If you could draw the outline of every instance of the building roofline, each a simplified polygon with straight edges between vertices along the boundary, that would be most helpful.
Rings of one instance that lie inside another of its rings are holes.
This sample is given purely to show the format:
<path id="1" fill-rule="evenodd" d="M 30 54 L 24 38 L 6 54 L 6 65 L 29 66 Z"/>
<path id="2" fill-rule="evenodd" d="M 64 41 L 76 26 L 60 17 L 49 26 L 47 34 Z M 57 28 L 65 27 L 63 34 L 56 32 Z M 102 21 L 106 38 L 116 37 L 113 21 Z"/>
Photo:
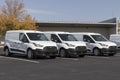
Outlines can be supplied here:
<path id="1" fill-rule="evenodd" d="M 101 25 L 101 24 L 105 25 L 109 24 L 107 25 L 116 25 L 116 23 L 103 23 L 91 22 L 36 22 L 39 23 L 46 23 L 51 24 L 49 23 L 54 24 L 54 23 L 57 24 L 92 24 Z"/>
<path id="2" fill-rule="evenodd" d="M 117 17 L 113 17 L 113 18 L 102 21 L 98 22 L 90 22 L 76 21 L 46 21 L 36 22 L 39 23 L 49 23 L 47 24 L 51 23 L 52 25 L 52 23 L 57 24 L 98 24 L 96 25 L 102 24 L 115 25 L 116 25 L 117 21 Z"/>

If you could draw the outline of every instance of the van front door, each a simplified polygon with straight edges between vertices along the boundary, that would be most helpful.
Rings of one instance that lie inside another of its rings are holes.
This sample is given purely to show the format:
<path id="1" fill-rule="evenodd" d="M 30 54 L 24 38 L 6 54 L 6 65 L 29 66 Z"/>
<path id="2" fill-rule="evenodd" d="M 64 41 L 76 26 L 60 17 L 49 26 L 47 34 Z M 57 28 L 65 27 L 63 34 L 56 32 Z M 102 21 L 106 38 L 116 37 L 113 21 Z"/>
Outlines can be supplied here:
<path id="1" fill-rule="evenodd" d="M 51 39 L 54 43 L 55 41 L 58 47 L 59 50 L 61 47 L 61 42 L 57 35 L 55 34 L 51 34 Z"/>
<path id="2" fill-rule="evenodd" d="M 19 36 L 20 43 L 19 44 L 18 48 L 20 53 L 25 54 L 25 53 L 27 49 L 27 45 L 29 42 L 25 34 L 24 33 L 20 33 Z"/>
<path id="3" fill-rule="evenodd" d="M 87 35 L 83 35 L 83 41 L 86 42 L 87 48 L 89 50 L 92 52 L 94 47 L 95 47 L 95 43 L 91 37 Z"/>

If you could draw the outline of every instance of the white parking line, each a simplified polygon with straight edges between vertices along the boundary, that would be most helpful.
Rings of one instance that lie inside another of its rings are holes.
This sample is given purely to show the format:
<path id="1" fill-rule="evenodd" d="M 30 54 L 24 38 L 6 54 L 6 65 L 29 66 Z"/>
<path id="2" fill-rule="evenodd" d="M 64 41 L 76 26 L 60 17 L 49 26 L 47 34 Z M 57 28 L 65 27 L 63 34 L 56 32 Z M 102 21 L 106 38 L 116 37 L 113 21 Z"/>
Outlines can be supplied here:
<path id="1" fill-rule="evenodd" d="M 115 55 L 116 57 L 120 57 L 120 55 Z"/>
<path id="2" fill-rule="evenodd" d="M 34 63 L 38 64 L 40 62 L 37 61 L 24 59 L 15 58 L 9 57 L 0 56 L 0 58 L 4 58 L 14 60 L 22 61 Z"/>
<path id="3" fill-rule="evenodd" d="M 101 56 L 88 56 L 86 57 L 97 58 L 109 59 L 110 57 L 105 56 L 107 57 Z"/>
<path id="4" fill-rule="evenodd" d="M 80 59 L 77 58 L 62 58 L 60 59 L 68 60 L 72 60 L 76 61 Z"/>

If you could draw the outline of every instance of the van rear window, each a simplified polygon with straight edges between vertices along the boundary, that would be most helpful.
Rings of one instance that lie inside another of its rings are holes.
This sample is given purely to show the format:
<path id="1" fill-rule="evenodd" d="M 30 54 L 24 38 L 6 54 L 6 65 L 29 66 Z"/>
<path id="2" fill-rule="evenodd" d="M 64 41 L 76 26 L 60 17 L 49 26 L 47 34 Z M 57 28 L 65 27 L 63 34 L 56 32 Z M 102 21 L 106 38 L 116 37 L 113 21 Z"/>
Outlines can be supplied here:
<path id="1" fill-rule="evenodd" d="M 28 36 L 30 40 L 37 41 L 48 41 L 47 37 L 42 33 L 27 33 Z"/>

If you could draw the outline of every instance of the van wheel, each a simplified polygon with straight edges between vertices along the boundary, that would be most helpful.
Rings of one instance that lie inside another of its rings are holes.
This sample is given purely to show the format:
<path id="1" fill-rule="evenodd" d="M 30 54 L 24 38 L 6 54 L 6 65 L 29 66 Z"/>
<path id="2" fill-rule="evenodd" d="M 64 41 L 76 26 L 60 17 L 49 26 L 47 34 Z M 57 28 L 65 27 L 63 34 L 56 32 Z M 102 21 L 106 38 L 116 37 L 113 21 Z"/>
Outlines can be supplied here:
<path id="1" fill-rule="evenodd" d="M 100 50 L 97 48 L 96 47 L 93 51 L 93 53 L 95 56 L 99 56 L 100 54 Z"/>
<path id="2" fill-rule="evenodd" d="M 84 55 L 80 55 L 78 56 L 84 58 L 86 56 Z"/>
<path id="3" fill-rule="evenodd" d="M 34 57 L 33 51 L 30 49 L 27 51 L 27 58 L 29 59 L 33 59 Z"/>
<path id="4" fill-rule="evenodd" d="M 116 54 L 108 54 L 108 56 L 114 56 Z"/>
<path id="5" fill-rule="evenodd" d="M 57 57 L 55 56 L 50 56 L 51 59 L 55 59 Z"/>
<path id="6" fill-rule="evenodd" d="M 6 48 L 5 51 L 5 56 L 10 56 L 10 53 L 8 48 Z"/>
<path id="7" fill-rule="evenodd" d="M 66 53 L 65 49 L 60 49 L 59 55 L 61 56 L 59 57 L 66 57 Z"/>

